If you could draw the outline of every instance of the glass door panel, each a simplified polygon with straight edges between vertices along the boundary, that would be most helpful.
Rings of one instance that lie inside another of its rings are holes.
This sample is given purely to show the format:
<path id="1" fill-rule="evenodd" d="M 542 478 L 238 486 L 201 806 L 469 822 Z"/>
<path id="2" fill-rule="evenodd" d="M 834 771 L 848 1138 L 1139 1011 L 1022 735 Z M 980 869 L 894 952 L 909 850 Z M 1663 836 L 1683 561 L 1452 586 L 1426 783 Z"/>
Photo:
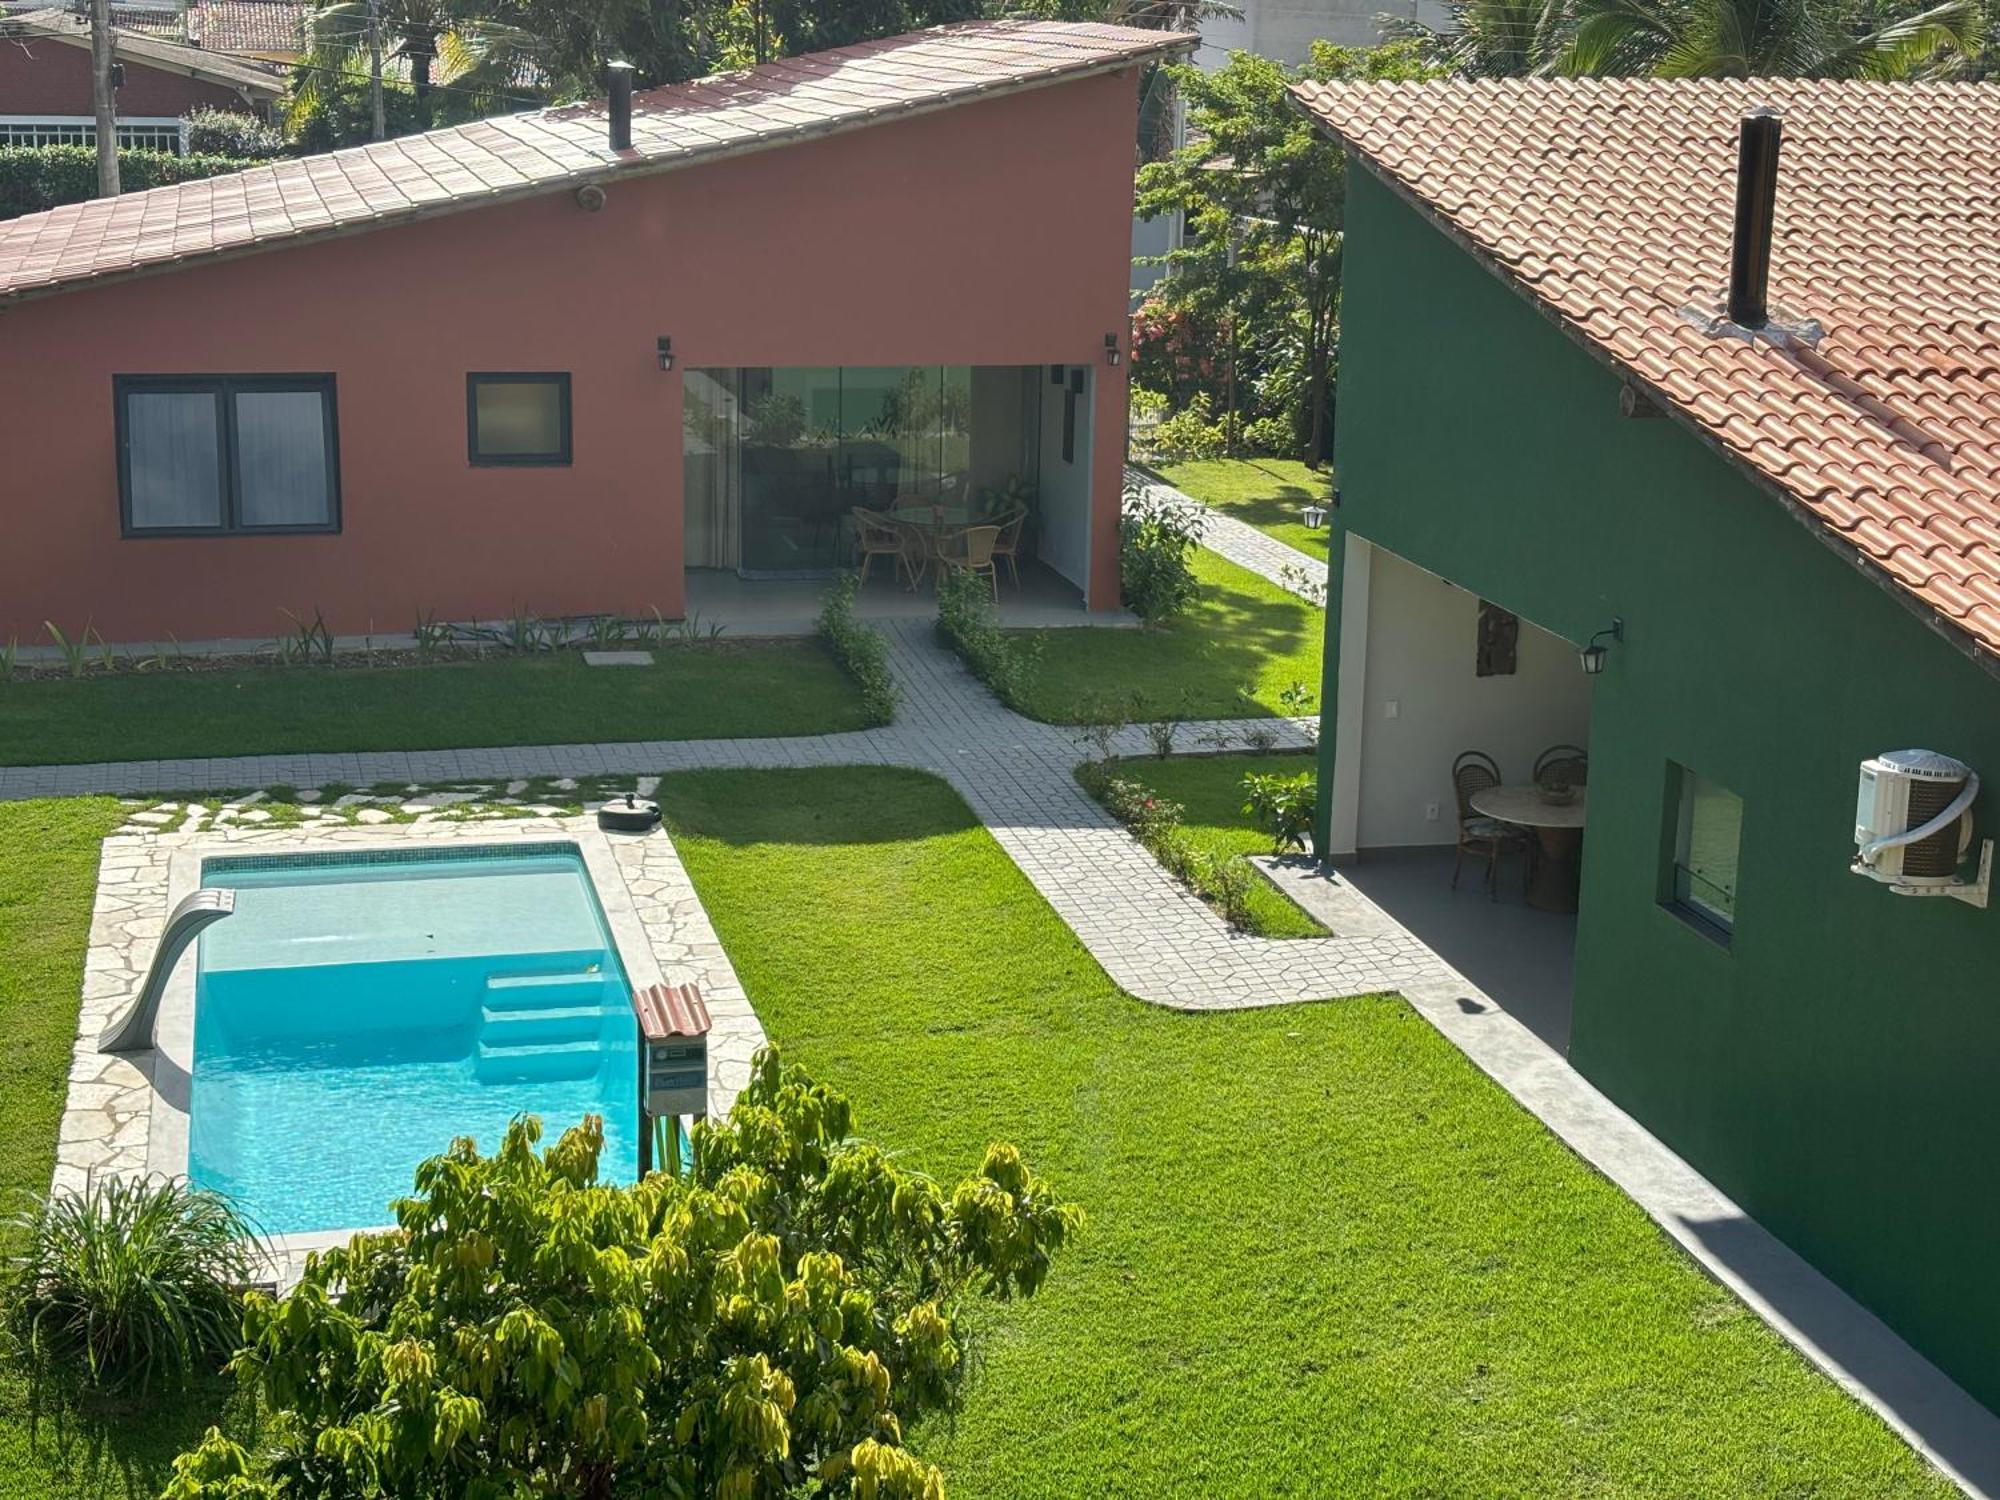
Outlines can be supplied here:
<path id="1" fill-rule="evenodd" d="M 823 572 L 838 566 L 844 502 L 839 481 L 840 452 L 841 372 L 832 366 L 742 370 L 742 507 L 741 571 L 748 575 Z"/>

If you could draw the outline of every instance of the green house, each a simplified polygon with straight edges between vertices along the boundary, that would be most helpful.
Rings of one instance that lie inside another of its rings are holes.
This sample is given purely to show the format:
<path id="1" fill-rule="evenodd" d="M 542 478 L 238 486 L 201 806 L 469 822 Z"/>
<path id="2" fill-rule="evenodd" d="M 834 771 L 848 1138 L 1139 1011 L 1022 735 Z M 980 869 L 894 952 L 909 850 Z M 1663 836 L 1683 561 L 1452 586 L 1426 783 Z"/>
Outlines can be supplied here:
<path id="1" fill-rule="evenodd" d="M 1537 749 L 1567 742 L 1587 753 L 1586 789 L 1569 805 L 1582 837 L 1535 835 L 1537 891 L 1557 907 L 1572 870 L 1574 957 L 1568 1057 L 1585 1076 L 1978 1398 L 2000 1409 L 2000 904 L 1980 905 L 1978 855 L 2000 821 L 1992 790 L 1928 847 L 1953 846 L 1923 894 L 1855 870 L 1861 765 L 1882 753 L 1920 747 L 2000 779 L 2000 156 L 2000 89 L 1985 85 L 1630 80 L 1302 87 L 1299 98 L 1349 154 L 1320 846 L 1335 864 L 1383 849 L 1456 842 L 1453 759 L 1478 748 L 1531 803 Z M 1521 900 L 1510 851 L 1498 896 Z M 1742 121 L 1768 107 L 1782 127 Z"/>

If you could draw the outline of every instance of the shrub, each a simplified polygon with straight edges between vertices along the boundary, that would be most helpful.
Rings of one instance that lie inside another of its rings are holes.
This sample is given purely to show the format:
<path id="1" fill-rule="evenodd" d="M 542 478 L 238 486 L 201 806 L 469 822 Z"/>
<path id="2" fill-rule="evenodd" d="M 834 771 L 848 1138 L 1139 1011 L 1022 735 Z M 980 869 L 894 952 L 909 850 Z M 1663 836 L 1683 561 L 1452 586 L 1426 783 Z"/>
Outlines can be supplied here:
<path id="1" fill-rule="evenodd" d="M 1209 404 L 1205 396 L 1196 396 L 1182 409 L 1160 421 L 1151 436 L 1151 446 L 1164 460 L 1179 461 L 1221 458 L 1227 454 L 1229 446 L 1226 429 L 1211 419 Z"/>
<path id="2" fill-rule="evenodd" d="M 1273 853 L 1282 854 L 1295 849 L 1302 852 L 1307 848 L 1312 829 L 1316 798 L 1316 780 L 1310 772 L 1291 776 L 1251 773 L 1243 778 L 1245 797 L 1244 810 L 1258 819 L 1261 826 L 1273 837 Z"/>
<path id="3" fill-rule="evenodd" d="M 1135 384 L 1128 388 L 1128 410 L 1131 417 L 1141 419 L 1160 419 L 1166 416 L 1169 403 L 1166 395 L 1162 392 L 1145 388 Z"/>
<path id="4" fill-rule="evenodd" d="M 186 149 L 192 154 L 232 158 L 245 161 L 269 159 L 286 155 L 288 148 L 286 137 L 278 128 L 248 113 L 212 108 L 197 108 L 184 115 Z"/>
<path id="5" fill-rule="evenodd" d="M 828 588 L 818 622 L 819 635 L 859 687 L 870 722 L 880 726 L 893 722 L 898 702 L 898 688 L 889 666 L 887 642 L 880 632 L 860 623 L 853 610 L 860 582 L 856 573 L 843 570 Z"/>
<path id="6" fill-rule="evenodd" d="M 1246 929 L 1251 925 L 1250 896 L 1253 874 L 1241 856 L 1218 856 L 1203 850 L 1183 828 L 1184 806 L 1164 798 L 1139 780 L 1114 776 L 1102 762 L 1079 767 L 1076 775 L 1087 790 L 1150 851 L 1171 876 L 1214 907 L 1233 928 Z"/>
<path id="7" fill-rule="evenodd" d="M 1158 623 L 1182 613 L 1200 592 L 1191 561 L 1201 534 L 1202 518 L 1198 510 L 1169 500 L 1144 484 L 1127 482 L 1120 532 L 1121 587 L 1125 605 L 1147 623 Z"/>
<path id="8" fill-rule="evenodd" d="M 1293 423 L 1288 417 L 1268 416 L 1254 419 L 1245 425 L 1242 436 L 1244 446 L 1254 453 L 1282 457 L 1296 456 L 1299 446 Z"/>
<path id="9" fill-rule="evenodd" d="M 972 671 L 1006 706 L 1018 712 L 1025 712 L 1043 648 L 1039 637 L 1008 635 L 999 627 L 984 580 L 965 572 L 952 572 L 941 581 L 938 590 L 938 628 L 941 635 Z"/>
<path id="10" fill-rule="evenodd" d="M 59 145 L 30 147 L 0 147 L 0 220 L 92 199 L 97 195 L 97 168 L 94 147 Z M 128 193 L 236 171 L 256 163 L 227 157 L 200 155 L 176 156 L 163 152 L 130 149 L 118 152 L 122 190 Z"/>
<path id="11" fill-rule="evenodd" d="M 518 1117 L 491 1158 L 464 1139 L 417 1169 L 415 1195 L 394 1205 L 399 1231 L 357 1238 L 312 1260 L 298 1288 L 280 1302 L 253 1295 L 245 1307 L 246 1345 L 233 1364 L 270 1413 L 268 1450 L 255 1460 L 215 1430 L 176 1463 L 168 1500 L 327 1496 L 713 1496 L 760 1500 L 827 1492 L 916 1500 L 942 1495 L 939 1475 L 900 1447 L 905 1424 L 954 1403 L 968 1366 L 964 1315 L 976 1297 L 1032 1295 L 1082 1221 L 1004 1145 L 989 1145 L 978 1173 L 949 1190 L 852 1138 L 849 1103 L 764 1050 L 727 1122 L 694 1127 L 692 1171 L 621 1186 L 597 1181 L 603 1124 L 593 1116 L 540 1152 L 538 1122 Z"/>
<path id="12" fill-rule="evenodd" d="M 223 1198 L 180 1182 L 103 1177 L 78 1192 L 61 1191 L 12 1215 L 6 1226 L 18 1243 L 0 1282 L 9 1332 L 40 1371 L 105 1389 L 145 1389 L 156 1383 L 175 1385 L 226 1357 L 238 1341 L 241 1307 L 237 1290 L 250 1276 L 257 1248 L 248 1228 Z"/>

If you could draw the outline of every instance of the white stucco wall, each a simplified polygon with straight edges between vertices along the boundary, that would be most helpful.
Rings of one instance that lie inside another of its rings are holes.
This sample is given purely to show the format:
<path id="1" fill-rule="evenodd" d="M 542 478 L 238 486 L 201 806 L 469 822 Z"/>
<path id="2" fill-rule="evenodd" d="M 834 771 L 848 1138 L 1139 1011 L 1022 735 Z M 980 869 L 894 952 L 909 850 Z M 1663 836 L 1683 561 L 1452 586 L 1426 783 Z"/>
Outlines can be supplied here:
<path id="1" fill-rule="evenodd" d="M 1526 782 L 1539 751 L 1557 743 L 1589 744 L 1590 680 L 1580 669 L 1575 646 L 1522 620 L 1515 674 L 1481 678 L 1476 675 L 1477 597 L 1379 548 L 1370 548 L 1365 593 L 1365 648 L 1342 650 L 1341 715 L 1358 714 L 1359 768 L 1354 789 L 1354 840 L 1359 849 L 1452 843 L 1455 837 L 1450 768 L 1460 750 L 1482 749 L 1498 762 L 1504 781 Z M 1337 749 L 1356 739 L 1354 722 L 1338 725 Z M 1360 656 L 1362 683 L 1346 681 L 1354 656 Z M 1353 627 L 1343 598 L 1343 635 Z"/>
<path id="2" fill-rule="evenodd" d="M 1084 366 L 1084 392 L 1077 397 L 1072 461 L 1064 462 L 1062 445 L 1064 402 L 1071 367 L 1064 367 L 1064 385 L 1050 383 L 1045 366 L 1037 381 L 1041 410 L 1038 559 L 1081 589 L 1087 589 L 1089 565 L 1093 371 Z"/>

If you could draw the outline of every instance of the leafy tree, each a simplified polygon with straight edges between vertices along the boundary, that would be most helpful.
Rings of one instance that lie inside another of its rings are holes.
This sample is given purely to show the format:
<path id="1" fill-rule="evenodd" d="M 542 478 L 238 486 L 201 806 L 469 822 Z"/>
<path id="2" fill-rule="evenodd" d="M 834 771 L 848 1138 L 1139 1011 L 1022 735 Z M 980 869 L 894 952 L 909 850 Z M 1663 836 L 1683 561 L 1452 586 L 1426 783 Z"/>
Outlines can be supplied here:
<path id="1" fill-rule="evenodd" d="M 321 1255 L 282 1302 L 252 1294 L 235 1369 L 255 1386 L 268 1416 L 268 1451 L 253 1455 L 215 1431 L 177 1461 L 166 1500 L 263 1500 L 379 1496 L 512 1500 L 531 1495 L 708 1497 L 747 1500 L 841 1494 L 880 1500 L 942 1500 L 940 1476 L 901 1447 L 904 1421 L 952 1405 L 968 1367 L 961 1318 L 972 1297 L 1033 1294 L 1082 1217 L 1032 1175 L 1011 1146 L 991 1145 L 979 1172 L 949 1192 L 851 1137 L 848 1102 L 766 1050 L 726 1124 L 696 1127 L 690 1175 L 654 1174 L 630 1188 L 597 1181 L 603 1126 L 594 1116 L 539 1153 L 537 1121 L 518 1119 L 490 1159 L 463 1140 L 417 1170 L 415 1195 L 394 1205 L 398 1229 Z"/>
<path id="2" fill-rule="evenodd" d="M 1565 72 L 1584 75 L 1646 73 L 1668 77 L 1787 77 L 1903 79 L 1934 71 L 1951 60 L 1976 55 L 1983 39 L 1985 18 L 1978 0 L 1956 0 L 1891 15 L 1869 15 L 1861 5 L 1834 0 L 1577 0 L 1575 34 L 1561 65 Z"/>
<path id="3" fill-rule="evenodd" d="M 1299 80 L 1420 78 L 1436 72 L 1411 41 L 1372 49 L 1339 48 L 1320 42 L 1303 68 L 1291 73 L 1271 59 L 1240 52 L 1213 75 L 1184 64 L 1170 69 L 1189 109 L 1189 143 L 1138 173 L 1138 209 L 1142 214 L 1181 213 L 1185 227 L 1184 244 L 1165 258 L 1173 272 L 1157 293 L 1167 305 L 1199 324 L 1226 330 L 1238 354 L 1267 369 L 1294 358 L 1303 371 L 1296 388 L 1304 452 L 1315 461 L 1329 454 L 1333 355 L 1337 331 L 1341 235 L 1345 197 L 1344 154 L 1293 102 L 1288 87 Z M 1225 420 L 1236 422 L 1242 380 L 1225 393 Z"/>
<path id="4" fill-rule="evenodd" d="M 1407 21 L 1391 25 L 1395 35 L 1419 39 L 1428 57 L 1463 77 L 1652 75 L 1674 77 L 1785 77 L 1898 79 L 1933 76 L 1982 77 L 1994 70 L 1993 39 L 1998 0 L 1695 0 L 1452 0 L 1452 24 L 1441 32 Z"/>

